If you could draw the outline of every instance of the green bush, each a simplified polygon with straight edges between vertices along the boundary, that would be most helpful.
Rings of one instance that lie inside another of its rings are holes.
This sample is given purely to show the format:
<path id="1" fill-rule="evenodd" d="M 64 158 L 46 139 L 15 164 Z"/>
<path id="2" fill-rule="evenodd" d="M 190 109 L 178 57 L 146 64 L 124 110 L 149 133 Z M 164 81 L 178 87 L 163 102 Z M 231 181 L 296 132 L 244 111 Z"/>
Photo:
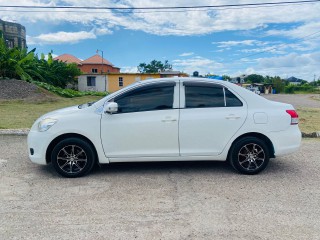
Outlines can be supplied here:
<path id="1" fill-rule="evenodd" d="M 309 84 L 295 85 L 291 84 L 285 87 L 285 93 L 290 93 L 288 94 L 297 93 L 295 92 L 300 93 L 316 93 L 317 91 L 317 89 L 313 88 L 315 87 Z"/>
<path id="2" fill-rule="evenodd" d="M 87 91 L 83 91 L 83 92 L 70 89 L 65 89 L 58 87 L 56 87 L 47 83 L 35 81 L 31 81 L 38 86 L 56 94 L 63 97 L 69 98 L 85 96 L 89 95 L 94 96 L 105 96 L 109 94 L 106 92 Z"/>
<path id="3" fill-rule="evenodd" d="M 287 87 L 286 85 L 284 89 L 285 93 L 291 94 L 294 93 L 295 87 L 294 85 L 288 85 Z"/>

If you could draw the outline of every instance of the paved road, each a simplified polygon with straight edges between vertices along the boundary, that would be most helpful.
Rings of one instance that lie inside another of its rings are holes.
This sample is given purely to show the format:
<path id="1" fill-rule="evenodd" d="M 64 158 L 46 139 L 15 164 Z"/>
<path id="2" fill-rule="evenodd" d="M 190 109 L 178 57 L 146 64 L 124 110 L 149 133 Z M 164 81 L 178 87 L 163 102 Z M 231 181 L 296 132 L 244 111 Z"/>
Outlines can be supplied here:
<path id="1" fill-rule="evenodd" d="M 269 167 L 261 174 L 254 176 L 245 176 L 234 173 L 226 164 L 219 162 L 173 163 L 138 163 L 110 165 L 97 169 L 89 176 L 77 179 L 64 179 L 55 174 L 51 166 L 39 166 L 31 163 L 27 156 L 26 137 L 22 136 L 0 136 L 0 239 L 144 239 L 269 239 L 320 239 L 320 140 L 304 140 L 300 151 L 296 154 L 271 161 Z"/>

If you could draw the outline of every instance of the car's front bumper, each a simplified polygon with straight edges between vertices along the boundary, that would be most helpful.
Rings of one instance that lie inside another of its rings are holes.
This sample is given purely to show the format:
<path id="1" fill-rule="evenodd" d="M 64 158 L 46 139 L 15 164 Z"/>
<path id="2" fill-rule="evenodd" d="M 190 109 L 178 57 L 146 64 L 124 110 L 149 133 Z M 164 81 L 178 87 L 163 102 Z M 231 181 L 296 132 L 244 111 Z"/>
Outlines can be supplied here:
<path id="1" fill-rule="evenodd" d="M 40 132 L 36 130 L 31 130 L 28 135 L 27 141 L 28 143 L 28 147 L 29 157 L 31 161 L 38 164 L 45 165 L 47 164 L 46 157 L 46 152 L 49 145 L 52 140 L 52 135 L 47 132 Z"/>

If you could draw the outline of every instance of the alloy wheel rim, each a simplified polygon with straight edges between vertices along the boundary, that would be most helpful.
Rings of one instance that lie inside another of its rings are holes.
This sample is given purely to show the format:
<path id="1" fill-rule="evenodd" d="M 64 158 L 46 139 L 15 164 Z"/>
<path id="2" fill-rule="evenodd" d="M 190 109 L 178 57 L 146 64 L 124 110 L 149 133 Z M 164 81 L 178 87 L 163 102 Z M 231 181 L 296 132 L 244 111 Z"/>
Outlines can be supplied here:
<path id="1" fill-rule="evenodd" d="M 80 147 L 76 145 L 70 145 L 63 147 L 59 152 L 57 156 L 57 163 L 60 169 L 65 172 L 69 174 L 75 174 L 81 172 L 85 167 L 87 163 L 87 156 L 84 150 Z"/>
<path id="2" fill-rule="evenodd" d="M 254 171 L 258 169 L 262 166 L 265 161 L 265 153 L 263 149 L 260 145 L 254 143 L 250 143 L 245 145 L 240 149 L 240 150 L 238 154 L 238 161 L 241 167 L 248 171 Z"/>

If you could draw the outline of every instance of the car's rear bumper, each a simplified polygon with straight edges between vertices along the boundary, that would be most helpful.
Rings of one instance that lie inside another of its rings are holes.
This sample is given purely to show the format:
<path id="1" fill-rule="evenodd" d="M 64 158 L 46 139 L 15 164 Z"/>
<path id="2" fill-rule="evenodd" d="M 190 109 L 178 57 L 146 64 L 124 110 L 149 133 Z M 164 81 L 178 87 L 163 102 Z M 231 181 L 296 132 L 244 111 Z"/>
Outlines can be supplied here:
<path id="1" fill-rule="evenodd" d="M 273 144 L 276 157 L 288 154 L 293 153 L 299 150 L 301 143 L 302 136 L 300 131 L 297 125 L 293 125 L 295 126 L 290 126 L 287 130 L 283 131 L 272 132 L 268 135 Z"/>

